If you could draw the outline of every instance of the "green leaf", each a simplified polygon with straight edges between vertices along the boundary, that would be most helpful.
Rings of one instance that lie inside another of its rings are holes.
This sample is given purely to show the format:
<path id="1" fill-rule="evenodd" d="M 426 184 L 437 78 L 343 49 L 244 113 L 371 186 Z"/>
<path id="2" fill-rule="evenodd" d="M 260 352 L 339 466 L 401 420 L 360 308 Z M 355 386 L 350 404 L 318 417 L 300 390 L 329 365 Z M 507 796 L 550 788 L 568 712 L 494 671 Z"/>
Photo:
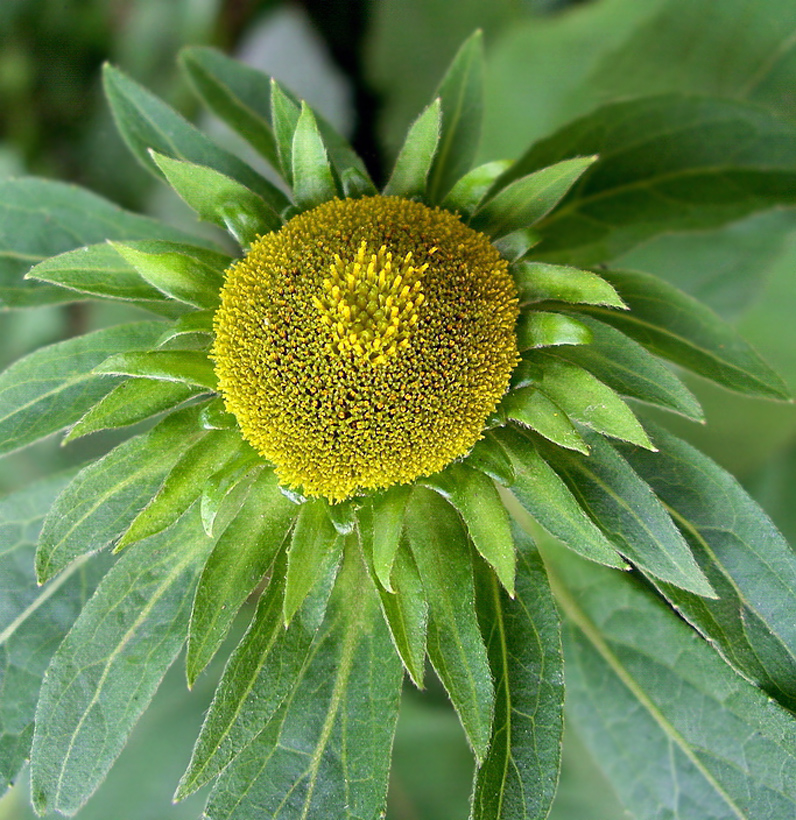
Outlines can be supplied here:
<path id="1" fill-rule="evenodd" d="M 185 451 L 171 469 L 157 493 L 137 516 L 118 541 L 114 551 L 119 551 L 131 544 L 160 532 L 180 518 L 201 494 L 207 474 L 213 472 L 226 463 L 239 447 L 241 438 L 234 432 L 208 431 L 203 433 L 200 439 Z"/>
<path id="2" fill-rule="evenodd" d="M 563 662 L 559 619 L 542 562 L 529 536 L 514 526 L 514 537 L 517 547 L 517 597 L 512 601 L 500 590 L 490 574 L 478 572 L 476 576 L 477 604 L 495 682 L 496 696 L 493 732 L 489 751 L 475 778 L 471 820 L 545 820 L 556 791 L 563 733 Z"/>
<path id="3" fill-rule="evenodd" d="M 587 370 L 618 393 L 680 414 L 695 421 L 704 421 L 702 410 L 697 400 L 676 375 L 642 346 L 617 330 L 589 316 L 580 316 L 591 330 L 594 338 L 591 345 L 557 351 L 559 357 Z"/>
<path id="4" fill-rule="evenodd" d="M 183 383 L 217 391 L 217 380 L 213 364 L 204 351 L 198 350 L 184 350 L 168 351 L 156 350 L 150 351 L 115 354 L 107 358 L 92 371 L 95 374 L 107 373 Z"/>
<path id="5" fill-rule="evenodd" d="M 455 708 L 478 761 L 483 760 L 490 742 L 494 695 L 485 647 L 478 628 L 475 611 L 471 549 L 466 532 L 455 510 L 436 493 L 419 488 L 413 492 L 406 511 L 406 533 L 418 568 L 430 609 L 427 640 L 429 657 Z"/>
<path id="6" fill-rule="evenodd" d="M 70 476 L 61 474 L 38 482 L 0 500 L 0 648 L 0 689 L 3 695 L 0 705 L 0 791 L 12 783 L 28 758 L 32 739 L 35 710 L 43 675 L 55 649 L 69 629 L 106 568 L 103 562 L 75 563 L 72 569 L 47 586 L 39 587 L 33 571 L 35 544 L 46 509 L 69 480 Z"/>
<path id="7" fill-rule="evenodd" d="M 231 413 L 226 412 L 224 402 L 221 396 L 212 399 L 205 404 L 201 411 L 199 419 L 201 426 L 205 429 L 216 429 L 220 430 L 239 429 L 235 416 Z"/>
<path id="8" fill-rule="evenodd" d="M 152 219 L 129 212 L 94 194 L 72 185 L 46 180 L 25 178 L 0 181 L 0 223 L 4 227 L 0 236 L 0 307 L 28 307 L 76 300 L 74 292 L 23 280 L 24 274 L 33 266 L 48 258 L 87 245 L 103 242 L 107 239 L 130 240 L 149 238 L 183 242 L 205 244 L 202 240 Z"/>
<path id="9" fill-rule="evenodd" d="M 544 369 L 544 377 L 540 389 L 572 419 L 606 435 L 654 449 L 644 430 L 630 409 L 615 392 L 586 371 L 549 352 L 537 351 L 530 356 L 531 361 L 541 364 Z"/>
<path id="10" fill-rule="evenodd" d="M 653 352 L 726 387 L 745 394 L 779 399 L 788 398 L 788 392 L 784 383 L 732 327 L 708 308 L 672 286 L 649 274 L 626 271 L 606 271 L 602 274 L 613 284 L 630 307 L 630 311 L 621 313 L 593 307 L 583 309 L 638 341 Z"/>
<path id="11" fill-rule="evenodd" d="M 589 345 L 592 341 L 592 333 L 588 326 L 577 320 L 562 314 L 536 310 L 521 313 L 516 326 L 517 345 L 520 352 L 530 349 L 563 345 Z"/>
<path id="12" fill-rule="evenodd" d="M 383 613 L 395 647 L 412 681 L 417 687 L 422 689 L 425 671 L 426 643 L 428 620 L 428 604 L 425 598 L 423 587 L 417 568 L 406 542 L 402 541 L 396 554 L 393 575 L 393 591 L 388 591 L 379 586 L 377 588 Z"/>
<path id="13" fill-rule="evenodd" d="M 519 291 L 519 300 L 521 305 L 546 300 L 555 300 L 573 303 L 583 303 L 622 308 L 626 306 L 613 286 L 595 273 L 571 267 L 531 261 L 519 261 L 511 265 L 510 271 Z"/>
<path id="14" fill-rule="evenodd" d="M 301 504 L 292 535 L 288 556 L 288 562 L 283 609 L 283 622 L 287 625 L 319 577 L 324 574 L 328 566 L 338 564 L 341 552 L 342 542 L 327 513 L 327 502 L 323 499 L 317 499 Z"/>
<path id="15" fill-rule="evenodd" d="M 582 506 L 613 543 L 622 555 L 657 578 L 705 597 L 715 597 L 715 593 L 696 562 L 690 549 L 668 514 L 650 488 L 633 470 L 624 458 L 600 436 L 590 435 L 587 440 L 592 451 L 588 457 L 559 450 L 555 452 L 540 443 L 540 451 L 565 481 Z"/>
<path id="16" fill-rule="evenodd" d="M 292 185 L 292 140 L 300 114 L 301 103 L 298 98 L 274 79 L 269 79 L 261 75 L 266 83 L 270 82 L 270 96 L 274 130 L 276 135 L 278 152 L 283 178 Z M 323 116 L 313 111 L 329 159 L 335 171 L 342 181 L 347 177 L 350 181 L 356 178 L 356 187 L 364 194 L 376 194 L 375 187 L 362 160 L 349 144 Z M 267 98 L 267 88 L 262 88 L 263 99 Z"/>
<path id="17" fill-rule="evenodd" d="M 431 169 L 428 188 L 430 203 L 439 202 L 470 169 L 474 161 L 480 140 L 483 105 L 483 88 L 484 60 L 482 31 L 476 31 L 463 43 L 434 94 L 434 99 L 440 99 L 442 108 L 442 119 L 439 131 L 439 147 Z"/>
<path id="18" fill-rule="evenodd" d="M 377 606 L 375 593 L 364 572 L 358 550 L 351 549 L 348 554 L 329 605 L 329 611 L 301 677 L 278 713 L 221 775 L 205 810 L 206 820 L 239 820 L 259 815 L 287 820 L 312 817 L 349 819 L 382 817 L 385 807 L 390 755 L 398 710 L 402 669 Z"/>
<path id="19" fill-rule="evenodd" d="M 700 230 L 726 224 L 753 212 L 796 201 L 796 127 L 776 119 L 758 107 L 725 100 L 669 95 L 612 103 L 599 108 L 531 147 L 513 166 L 504 181 L 529 174 L 575 154 L 599 154 L 600 158 L 579 186 L 538 227 L 544 239 L 535 252 L 543 261 L 588 266 L 609 260 L 655 236 L 672 231 Z"/>
<path id="20" fill-rule="evenodd" d="M 486 432 L 483 439 L 476 443 L 463 462 L 479 470 L 504 486 L 508 487 L 512 485 L 515 479 L 514 469 L 510 458 L 500 443 L 490 432 Z"/>
<path id="21" fill-rule="evenodd" d="M 471 170 L 459 179 L 441 203 L 441 207 L 447 210 L 458 213 L 462 219 L 467 220 L 477 208 L 498 177 L 510 167 L 511 162 L 501 160 L 483 164 Z"/>
<path id="22" fill-rule="evenodd" d="M 383 191 L 384 196 L 398 196 L 406 198 L 418 198 L 425 194 L 428 175 L 432 165 L 440 138 L 440 130 L 442 117 L 440 100 L 437 99 L 423 111 L 408 131 L 406 138 L 396 160 L 391 176 Z"/>
<path id="23" fill-rule="evenodd" d="M 220 304 L 219 291 L 223 282 L 223 271 L 233 261 L 229 257 L 199 248 L 160 241 L 141 241 L 133 243 L 111 243 L 116 252 L 136 270 L 143 279 L 165 295 L 199 308 L 214 309 Z"/>
<path id="24" fill-rule="evenodd" d="M 213 324 L 214 310 L 194 310 L 180 317 L 166 328 L 158 341 L 158 345 L 161 346 L 181 336 L 188 336 L 196 334 L 212 335 L 213 331 Z"/>
<path id="25" fill-rule="evenodd" d="M 91 369 L 110 356 L 121 351 L 151 346 L 155 342 L 163 327 L 161 322 L 140 322 L 96 331 L 39 349 L 13 364 L 0 375 L 0 454 L 5 454 L 26 446 L 72 424 L 118 384 L 118 380 L 94 374 Z"/>
<path id="26" fill-rule="evenodd" d="M 73 815 L 95 791 L 123 747 L 132 728 L 148 704 L 165 673 L 178 654 L 184 640 L 192 591 L 200 566 L 210 546 L 195 514 L 157 537 L 142 542 L 123 556 L 105 577 L 54 656 L 46 675 L 36 715 L 36 728 L 31 755 L 31 788 L 33 804 L 39 813 L 52 810 Z"/>
<path id="27" fill-rule="evenodd" d="M 201 432 L 197 425 L 198 408 L 192 405 L 168 416 L 149 432 L 123 442 L 102 458 L 84 467 L 53 503 L 44 522 L 36 556 L 36 571 L 39 582 L 43 583 L 65 568 L 76 558 L 102 550 L 123 533 L 136 513 L 149 501 L 181 454 L 192 444 Z"/>
<path id="28" fill-rule="evenodd" d="M 245 634 L 229 659 L 194 748 L 190 763 L 178 786 L 175 799 L 180 800 L 214 778 L 251 743 L 263 729 L 300 678 L 327 604 L 334 580 L 334 573 L 330 573 L 319 581 L 296 614 L 288 628 L 284 627 L 282 616 L 286 556 L 283 550 L 277 558 L 271 581 L 258 602 L 255 614 Z"/>
<path id="29" fill-rule="evenodd" d="M 103 71 L 104 88 L 118 129 L 133 154 L 146 168 L 160 178 L 161 172 L 150 151 L 211 168 L 223 175 L 232 179 L 259 195 L 278 214 L 291 204 L 283 193 L 236 156 L 219 147 L 168 105 L 114 67 L 106 64 Z"/>
<path id="30" fill-rule="evenodd" d="M 420 480 L 423 485 L 436 491 L 452 505 L 461 515 L 474 546 L 482 556 L 494 569 L 500 581 L 512 598 L 514 594 L 515 554 L 508 515 L 492 480 L 484 474 L 461 464 L 453 463 L 437 474 Z"/>
<path id="31" fill-rule="evenodd" d="M 164 294 L 143 280 L 134 267 L 125 261 L 109 243 L 103 243 L 83 247 L 57 255 L 36 265 L 29 270 L 25 277 L 61 286 L 90 297 L 106 298 L 147 303 L 166 302 Z M 157 304 L 152 309 L 157 310 Z"/>
<path id="32" fill-rule="evenodd" d="M 101 430 L 120 428 L 134 424 L 178 406 L 196 393 L 196 388 L 176 382 L 154 381 L 133 378 L 122 382 L 83 415 L 69 430 L 63 439 L 64 443 Z"/>
<path id="33" fill-rule="evenodd" d="M 216 225 L 228 231 L 242 248 L 247 248 L 259 235 L 280 229 L 283 223 L 277 211 L 257 193 L 229 176 L 204 165 L 171 158 L 151 150 L 152 158 L 176 193 L 196 212 L 200 219 Z"/>
<path id="34" fill-rule="evenodd" d="M 663 603 L 627 576 L 584 564 L 568 553 L 556 554 L 553 590 L 570 623 L 564 633 L 568 719 L 600 764 L 626 808 L 636 817 L 677 816 L 685 820 L 703 820 L 707 817 L 776 818 L 792 816 L 796 810 L 796 748 L 793 717 L 728 667 L 716 653 Z"/>
<path id="35" fill-rule="evenodd" d="M 218 649 L 227 633 L 238 610 L 272 565 L 281 545 L 285 542 L 298 511 L 297 506 L 285 498 L 279 490 L 275 475 L 269 471 L 261 475 L 252 487 L 240 512 L 224 531 L 215 546 L 201 574 L 191 616 L 186 663 L 187 679 L 191 686 Z"/>
<path id="36" fill-rule="evenodd" d="M 200 503 L 201 518 L 206 532 L 211 536 L 218 532 L 228 514 L 237 511 L 246 499 L 249 489 L 265 467 L 263 458 L 247 445 L 239 441 L 239 451 L 228 463 L 207 478 L 203 487 Z"/>
<path id="37" fill-rule="evenodd" d="M 541 237 L 538 232 L 531 228 L 524 228 L 512 232 L 496 239 L 493 239 L 492 243 L 499 252 L 502 257 L 512 263 L 522 260 L 530 250 L 534 247 L 541 241 Z"/>
<path id="38" fill-rule="evenodd" d="M 179 65 L 187 75 L 193 88 L 211 111 L 245 139 L 276 169 L 278 163 L 276 144 L 270 122 L 271 116 L 268 93 L 268 80 L 261 72 L 212 48 L 203 46 L 191 46 L 181 50 L 179 57 Z"/>
<path id="39" fill-rule="evenodd" d="M 360 518 L 360 529 L 366 544 L 366 552 L 370 557 L 375 575 L 380 585 L 387 591 L 393 592 L 391 577 L 394 558 L 398 549 L 403 528 L 405 508 L 411 492 L 407 486 L 397 485 L 382 493 L 373 496 L 363 509 L 369 511 L 366 526 Z"/>
<path id="40" fill-rule="evenodd" d="M 526 435 L 511 427 L 505 427 L 493 433 L 512 460 L 516 479 L 511 487 L 511 491 L 521 504 L 538 522 L 542 527 L 577 553 L 592 561 L 612 567 L 622 568 L 626 566 L 611 543 L 585 513 L 562 480 L 539 454 L 532 441 Z"/>
<path id="41" fill-rule="evenodd" d="M 791 709 L 796 705 L 796 626 L 790 614 L 796 610 L 796 559 L 793 551 L 765 513 L 747 494 L 734 478 L 694 448 L 657 426 L 653 435 L 660 448 L 660 453 L 646 455 L 639 451 L 625 451 L 630 464 L 651 487 L 666 506 L 688 541 L 702 569 L 719 596 L 716 600 L 704 599 L 667 584 L 657 584 L 663 593 L 684 617 L 706 636 L 733 666 Z"/>
<path id="42" fill-rule="evenodd" d="M 494 238 L 505 236 L 517 230 L 527 228 L 536 224 L 556 206 L 585 171 L 596 162 L 596 156 L 585 156 L 558 162 L 507 184 L 486 200 L 475 213 L 471 221 L 471 227 Z M 514 178 L 513 166 L 509 173 Z"/>
<path id="43" fill-rule="evenodd" d="M 589 449 L 583 438 L 563 410 L 536 387 L 528 386 L 510 391 L 500 403 L 499 409 L 507 418 L 518 422 L 523 426 L 534 430 L 546 438 L 563 447 L 588 454 Z"/>
<path id="44" fill-rule="evenodd" d="M 615 98 L 682 90 L 686 81 L 690 93 L 718 97 L 747 99 L 766 107 L 784 119 L 794 119 L 794 112 L 784 99 L 794 80 L 793 37 L 796 27 L 793 9 L 786 0 L 759 4 L 749 0 L 728 0 L 720 4 L 694 4 L 684 0 L 668 0 L 656 15 L 637 28 L 631 36 L 603 60 L 589 79 L 589 85 L 603 98 Z M 697 49 L 689 47 L 686 40 L 692 32 L 710 32 Z M 730 62 L 725 57 L 730 50 L 735 57 Z"/>
<path id="45" fill-rule="evenodd" d="M 296 202 L 299 207 L 306 210 L 313 208 L 336 197 L 338 193 L 326 149 L 313 112 L 306 104 L 302 102 L 301 113 L 297 122 L 291 148 L 293 189 Z"/>

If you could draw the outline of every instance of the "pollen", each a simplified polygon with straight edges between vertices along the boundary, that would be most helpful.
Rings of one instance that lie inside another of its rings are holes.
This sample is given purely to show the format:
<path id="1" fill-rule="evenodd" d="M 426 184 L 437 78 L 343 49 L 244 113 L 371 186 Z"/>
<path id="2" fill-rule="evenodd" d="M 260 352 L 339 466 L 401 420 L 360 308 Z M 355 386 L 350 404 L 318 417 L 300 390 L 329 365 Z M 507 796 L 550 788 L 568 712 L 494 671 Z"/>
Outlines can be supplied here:
<path id="1" fill-rule="evenodd" d="M 518 311 L 517 294 L 505 262 L 486 237 L 464 225 L 456 215 L 401 198 L 376 196 L 352 200 L 334 200 L 292 218 L 281 230 L 261 237 L 227 272 L 214 325 L 213 359 L 227 409 L 236 416 L 244 437 L 273 465 L 282 484 L 334 501 L 434 473 L 469 450 L 481 436 L 485 420 L 505 392 L 518 358 L 514 328 Z"/>

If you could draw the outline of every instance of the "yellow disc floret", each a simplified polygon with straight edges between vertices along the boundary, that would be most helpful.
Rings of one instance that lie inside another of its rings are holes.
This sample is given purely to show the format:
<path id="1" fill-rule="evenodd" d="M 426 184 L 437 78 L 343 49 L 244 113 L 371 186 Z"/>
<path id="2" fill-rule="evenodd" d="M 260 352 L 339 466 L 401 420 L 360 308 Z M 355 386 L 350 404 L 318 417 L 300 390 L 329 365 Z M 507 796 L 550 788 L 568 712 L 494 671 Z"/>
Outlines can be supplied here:
<path id="1" fill-rule="evenodd" d="M 518 358 L 514 328 L 518 310 L 516 292 L 505 262 L 484 235 L 471 230 L 451 213 L 399 198 L 378 196 L 352 200 L 334 200 L 293 218 L 279 231 L 262 237 L 228 270 L 214 324 L 215 338 L 212 354 L 227 409 L 236 416 L 245 438 L 274 465 L 282 483 L 333 501 L 434 473 L 469 450 L 480 437 L 484 423 L 505 391 Z"/>

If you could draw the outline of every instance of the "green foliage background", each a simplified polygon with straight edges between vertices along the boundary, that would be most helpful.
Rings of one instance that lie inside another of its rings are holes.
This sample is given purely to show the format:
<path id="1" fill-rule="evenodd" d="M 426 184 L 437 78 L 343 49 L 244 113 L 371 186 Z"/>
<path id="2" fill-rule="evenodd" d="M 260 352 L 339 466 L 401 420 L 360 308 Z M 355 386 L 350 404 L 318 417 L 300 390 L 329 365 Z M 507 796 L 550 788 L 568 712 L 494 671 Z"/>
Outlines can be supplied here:
<path id="1" fill-rule="evenodd" d="M 353 131 L 374 167 L 384 167 L 462 40 L 476 27 L 485 29 L 487 50 L 487 108 L 481 159 L 514 158 L 532 141 L 606 101 L 668 91 L 749 101 L 796 124 L 796 8 L 791 0 L 601 0 L 574 4 L 521 0 L 328 0 L 289 6 L 315 34 L 304 48 L 325 53 L 331 76 L 339 77 L 347 94 L 364 112 Z M 224 2 L 220 0 L 93 0 L 6 0 L 0 7 L 0 174 L 34 173 L 80 182 L 125 206 L 164 216 L 178 226 L 183 214 L 181 203 L 155 194 L 118 141 L 99 93 L 99 64 L 108 58 L 188 114 L 194 114 L 176 75 L 173 58 L 184 43 L 210 43 L 234 52 L 256 28 L 285 10 L 279 2 Z M 796 210 L 780 209 L 742 218 L 723 228 L 659 237 L 623 255 L 617 266 L 648 269 L 703 301 L 732 321 L 796 391 Z M 724 392 L 694 377 L 685 378 L 706 409 L 707 426 L 667 419 L 668 426 L 733 472 L 761 502 L 792 543 L 796 541 L 796 511 L 792 489 L 796 475 L 796 408 Z M 205 795 L 201 794 L 169 809 L 169 797 L 186 761 L 219 669 L 205 675 L 189 695 L 176 665 L 105 784 L 78 817 L 87 818 L 195 817 Z M 440 688 L 423 693 L 407 690 L 397 736 L 389 815 L 392 820 L 439 820 L 466 816 L 472 760 L 457 720 Z M 78 306 L 0 313 L 0 364 L 4 365 L 35 347 L 114 322 L 122 308 Z M 553 820 L 618 820 L 624 812 L 581 739 L 570 731 L 565 740 L 565 762 Z M 0 489 L 7 492 L 37 477 L 70 468 L 107 448 L 107 437 L 62 447 L 49 441 L 0 464 Z M 0 820 L 32 818 L 22 784 L 0 802 Z M 95 571 L 90 564 L 73 581 L 90 590 Z M 70 613 L 62 613 L 64 624 L 48 624 L 54 636 L 69 623 Z M 36 528 L 35 520 L 20 527 L 22 541 Z M 0 680 L 0 694 L 8 698 L 12 679 Z M 32 544 L 19 551 L 32 564 Z M 374 128 L 379 142 L 368 142 L 367 129 Z"/>

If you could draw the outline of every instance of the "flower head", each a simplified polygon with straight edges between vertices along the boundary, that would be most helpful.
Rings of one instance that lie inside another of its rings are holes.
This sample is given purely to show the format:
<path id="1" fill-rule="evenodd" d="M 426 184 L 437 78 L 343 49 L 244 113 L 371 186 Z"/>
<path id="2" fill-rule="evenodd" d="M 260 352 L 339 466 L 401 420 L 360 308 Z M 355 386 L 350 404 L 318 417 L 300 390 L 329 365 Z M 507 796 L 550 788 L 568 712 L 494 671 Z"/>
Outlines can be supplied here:
<path id="1" fill-rule="evenodd" d="M 517 310 L 516 289 L 504 261 L 485 236 L 465 226 L 454 214 L 401 198 L 380 196 L 328 202 L 293 218 L 280 230 L 258 239 L 243 258 L 228 270 L 214 326 L 215 338 L 212 354 L 227 409 L 235 415 L 245 438 L 274 465 L 283 483 L 337 502 L 357 492 L 387 487 L 437 472 L 454 459 L 467 453 L 481 436 L 486 419 L 505 392 L 518 358 L 514 333 Z"/>

